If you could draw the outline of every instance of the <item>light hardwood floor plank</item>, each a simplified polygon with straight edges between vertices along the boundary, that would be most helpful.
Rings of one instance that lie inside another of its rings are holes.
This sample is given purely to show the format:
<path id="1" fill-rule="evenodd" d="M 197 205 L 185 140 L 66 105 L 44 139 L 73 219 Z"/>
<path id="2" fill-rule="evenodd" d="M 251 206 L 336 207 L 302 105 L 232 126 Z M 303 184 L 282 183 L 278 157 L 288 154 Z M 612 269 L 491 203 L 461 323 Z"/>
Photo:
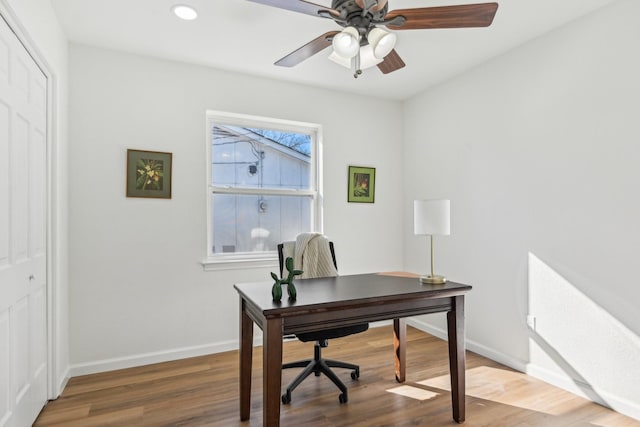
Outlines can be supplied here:
<path id="1" fill-rule="evenodd" d="M 262 361 L 261 348 L 254 348 L 251 419 L 246 423 L 239 420 L 238 352 L 234 351 L 140 367 L 72 378 L 60 398 L 46 405 L 35 424 L 37 427 L 60 426 L 190 426 L 236 427 L 258 426 L 262 425 Z M 309 377 L 294 391 L 291 404 L 282 406 L 281 425 L 287 427 L 361 427 L 448 426 L 457 425 L 452 419 L 447 346 L 444 341 L 410 327 L 407 333 L 407 380 L 403 385 L 395 382 L 392 330 L 388 325 L 343 339 L 332 340 L 323 353 L 324 357 L 360 364 L 361 375 L 358 381 L 351 380 L 349 370 L 335 370 L 349 388 L 349 403 L 338 403 L 339 390 L 325 377 Z M 577 426 L 640 427 L 640 422 L 625 416 L 475 354 L 467 352 L 467 427 L 486 426 L 524 427 L 539 426 Z M 288 361 L 310 358 L 314 352 L 312 344 L 293 341 L 284 344 L 284 359 Z M 291 369 L 283 371 L 283 388 L 293 379 L 300 370 Z"/>

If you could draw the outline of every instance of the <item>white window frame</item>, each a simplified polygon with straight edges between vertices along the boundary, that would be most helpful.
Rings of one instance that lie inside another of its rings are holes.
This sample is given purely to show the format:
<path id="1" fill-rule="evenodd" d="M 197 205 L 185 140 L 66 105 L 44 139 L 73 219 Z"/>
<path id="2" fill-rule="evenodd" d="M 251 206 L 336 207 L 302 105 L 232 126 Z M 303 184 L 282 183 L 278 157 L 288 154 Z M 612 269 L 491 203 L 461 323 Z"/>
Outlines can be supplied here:
<path id="1" fill-rule="evenodd" d="M 213 239 L 213 222 L 211 198 L 213 194 L 246 194 L 250 195 L 261 194 L 276 196 L 311 196 L 311 222 L 316 232 L 322 232 L 323 227 L 322 212 L 322 181 L 322 127 L 318 124 L 211 110 L 207 110 L 205 138 L 206 144 L 206 210 L 207 238 L 206 257 L 202 262 L 205 271 L 228 270 L 238 269 L 272 267 L 277 266 L 277 251 L 263 252 L 212 253 Z M 211 183 L 212 171 L 211 158 L 212 154 L 211 141 L 211 130 L 214 123 L 248 127 L 270 129 L 307 134 L 311 135 L 311 142 L 310 189 L 301 190 L 269 188 L 260 190 L 226 186 L 216 186 Z"/>

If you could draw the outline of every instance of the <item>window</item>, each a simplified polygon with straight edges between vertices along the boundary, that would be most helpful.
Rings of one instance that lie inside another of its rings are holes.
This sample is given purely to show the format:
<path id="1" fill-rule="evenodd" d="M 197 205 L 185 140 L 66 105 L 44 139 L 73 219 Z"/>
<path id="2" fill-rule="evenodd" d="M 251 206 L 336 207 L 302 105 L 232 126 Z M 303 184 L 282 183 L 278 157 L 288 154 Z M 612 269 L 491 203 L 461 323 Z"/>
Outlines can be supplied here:
<path id="1" fill-rule="evenodd" d="M 254 261 L 254 266 L 271 265 L 276 258 L 276 245 L 282 241 L 293 240 L 301 232 L 321 230 L 321 220 L 319 164 L 320 125 L 209 111 L 207 117 L 208 174 L 208 254 L 205 264 L 217 269 L 224 265 L 232 267 L 238 262 Z"/>

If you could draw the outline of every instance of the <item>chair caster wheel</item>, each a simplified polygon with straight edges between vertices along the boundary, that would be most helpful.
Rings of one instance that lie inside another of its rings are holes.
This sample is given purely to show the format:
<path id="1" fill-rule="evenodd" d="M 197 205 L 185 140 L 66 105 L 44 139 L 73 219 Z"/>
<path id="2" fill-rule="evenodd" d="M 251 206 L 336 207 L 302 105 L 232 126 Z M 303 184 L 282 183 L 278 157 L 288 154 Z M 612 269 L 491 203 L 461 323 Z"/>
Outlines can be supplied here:
<path id="1" fill-rule="evenodd" d="M 351 377 L 354 381 L 355 380 L 359 378 L 359 370 L 355 370 L 351 372 Z"/>
<path id="2" fill-rule="evenodd" d="M 342 405 L 343 404 L 348 402 L 348 398 L 346 393 L 341 393 L 339 396 L 339 401 Z"/>
<path id="3" fill-rule="evenodd" d="M 281 399 L 283 404 L 289 404 L 291 401 L 291 394 L 287 392 L 286 394 L 283 394 Z"/>

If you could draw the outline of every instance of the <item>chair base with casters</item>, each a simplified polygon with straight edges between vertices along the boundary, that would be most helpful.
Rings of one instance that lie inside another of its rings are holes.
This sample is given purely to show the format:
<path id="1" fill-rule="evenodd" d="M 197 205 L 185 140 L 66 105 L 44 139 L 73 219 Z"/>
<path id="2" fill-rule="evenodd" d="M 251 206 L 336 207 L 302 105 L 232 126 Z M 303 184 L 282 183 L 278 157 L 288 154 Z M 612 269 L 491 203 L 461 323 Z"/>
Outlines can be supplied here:
<path id="1" fill-rule="evenodd" d="M 347 388 L 334 372 L 331 368 L 342 368 L 352 370 L 351 374 L 351 378 L 355 380 L 359 378 L 360 372 L 360 366 L 344 362 L 322 358 L 321 348 L 328 346 L 327 338 L 315 342 L 314 347 L 314 358 L 300 361 L 283 364 L 281 369 L 296 368 L 305 368 L 289 385 L 282 397 L 282 401 L 285 405 L 291 402 L 291 394 L 296 387 L 305 379 L 313 373 L 315 376 L 326 375 L 342 392 L 339 396 L 339 403 L 348 403 L 348 395 Z"/>

